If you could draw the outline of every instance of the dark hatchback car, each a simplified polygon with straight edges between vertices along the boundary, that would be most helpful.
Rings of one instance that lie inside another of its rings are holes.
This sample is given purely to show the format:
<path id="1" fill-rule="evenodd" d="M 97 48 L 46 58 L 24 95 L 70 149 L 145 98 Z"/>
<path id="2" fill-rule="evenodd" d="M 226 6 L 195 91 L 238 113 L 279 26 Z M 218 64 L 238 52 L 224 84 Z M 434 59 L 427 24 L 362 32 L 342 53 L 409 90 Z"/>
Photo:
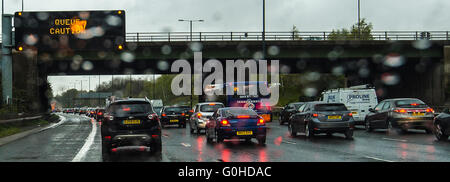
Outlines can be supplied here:
<path id="1" fill-rule="evenodd" d="M 224 141 L 224 139 L 244 139 L 248 142 L 255 137 L 260 145 L 264 145 L 266 141 L 266 128 L 264 119 L 257 114 L 254 110 L 248 108 L 238 107 L 227 107 L 218 109 L 207 122 L 205 130 L 206 132 L 207 142 L 212 142 L 214 138 L 218 144 Z"/>
<path id="2" fill-rule="evenodd" d="M 428 106 L 422 101 L 418 99 L 412 98 L 398 98 L 396 99 L 388 99 L 384 100 L 377 105 L 374 109 L 369 109 L 370 113 L 366 115 L 365 122 L 365 127 L 366 131 L 370 132 L 374 129 L 388 129 L 387 132 L 391 131 L 394 129 L 400 133 L 405 132 L 409 129 L 421 129 L 425 130 L 428 134 L 432 132 L 432 124 L 434 116 L 434 110 Z"/>
<path id="3" fill-rule="evenodd" d="M 280 125 L 284 125 L 283 124 L 288 122 L 290 117 L 294 114 L 297 113 L 298 113 L 298 109 L 304 104 L 306 103 L 302 102 L 296 102 L 294 103 L 290 103 L 285 106 L 281 111 L 280 113 L 280 117 L 279 119 Z"/>
<path id="4" fill-rule="evenodd" d="M 139 151 L 153 153 L 160 153 L 162 149 L 161 136 L 161 127 L 159 119 L 155 112 L 153 112 L 150 102 L 146 99 L 130 99 L 126 100 L 121 100 L 111 103 L 106 109 L 105 118 L 101 126 L 102 148 L 102 156 L 104 161 L 108 161 L 116 157 L 116 153 L 124 151 Z"/>
<path id="5" fill-rule="evenodd" d="M 448 140 L 450 133 L 450 112 L 449 108 L 446 108 L 442 113 L 435 117 L 433 122 L 434 128 L 434 133 L 437 139 L 441 141 Z"/>
<path id="6" fill-rule="evenodd" d="M 299 107 L 299 113 L 293 114 L 289 120 L 288 130 L 291 136 L 296 137 L 298 132 L 304 132 L 306 137 L 311 138 L 316 134 L 325 133 L 328 135 L 332 135 L 334 133 L 343 133 L 346 139 L 353 139 L 353 132 L 355 123 L 353 119 L 351 111 L 348 110 L 344 104 L 340 103 L 309 102 Z"/>
<path id="7" fill-rule="evenodd" d="M 161 120 L 161 124 L 163 127 L 167 125 L 177 125 L 180 127 L 186 128 L 186 122 L 188 118 L 187 117 L 185 111 L 186 113 L 186 109 L 182 107 L 176 106 L 166 106 L 162 108 L 160 120 Z"/>

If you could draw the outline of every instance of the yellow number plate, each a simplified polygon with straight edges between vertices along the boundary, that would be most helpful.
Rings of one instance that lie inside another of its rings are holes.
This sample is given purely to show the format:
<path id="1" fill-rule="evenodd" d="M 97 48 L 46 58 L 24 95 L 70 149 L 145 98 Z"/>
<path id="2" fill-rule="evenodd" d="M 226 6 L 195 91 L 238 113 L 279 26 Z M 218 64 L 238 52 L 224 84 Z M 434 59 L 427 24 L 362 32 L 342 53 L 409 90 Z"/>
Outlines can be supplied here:
<path id="1" fill-rule="evenodd" d="M 328 116 L 328 119 L 341 119 L 343 118 L 339 115 L 335 116 Z"/>
<path id="2" fill-rule="evenodd" d="M 251 131 L 237 131 L 237 135 L 251 135 L 254 133 Z"/>
<path id="3" fill-rule="evenodd" d="M 123 124 L 127 125 L 140 124 L 141 124 L 140 120 L 125 120 L 124 119 Z"/>
<path id="4" fill-rule="evenodd" d="M 170 122 L 178 122 L 180 120 L 176 119 L 172 119 L 174 120 L 170 120 Z"/>
<path id="5" fill-rule="evenodd" d="M 415 112 L 411 115 L 416 116 L 425 116 L 425 113 Z"/>

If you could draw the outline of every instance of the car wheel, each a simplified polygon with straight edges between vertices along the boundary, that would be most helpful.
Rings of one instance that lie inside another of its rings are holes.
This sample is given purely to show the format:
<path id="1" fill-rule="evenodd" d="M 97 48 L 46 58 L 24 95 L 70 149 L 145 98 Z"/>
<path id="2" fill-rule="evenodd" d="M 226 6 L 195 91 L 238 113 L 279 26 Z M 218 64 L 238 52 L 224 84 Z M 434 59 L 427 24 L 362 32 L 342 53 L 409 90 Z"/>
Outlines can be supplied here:
<path id="1" fill-rule="evenodd" d="M 225 140 L 223 138 L 218 135 L 217 130 L 215 134 L 216 141 L 217 143 L 221 143 Z"/>
<path id="2" fill-rule="evenodd" d="M 265 145 L 266 141 L 266 137 L 265 136 L 257 139 L 258 140 L 258 144 L 261 145 Z"/>
<path id="3" fill-rule="evenodd" d="M 207 141 L 207 143 L 212 143 L 213 139 L 209 134 L 208 130 L 206 129 L 205 128 L 205 133 Z"/>
<path id="4" fill-rule="evenodd" d="M 312 129 L 309 125 L 310 125 L 309 122 L 308 122 L 305 127 L 305 135 L 307 138 L 311 138 L 314 137 L 314 133 Z"/>
<path id="5" fill-rule="evenodd" d="M 297 131 L 295 131 L 293 127 L 289 122 L 288 127 L 288 129 L 291 137 L 296 137 L 297 135 Z"/>
<path id="6" fill-rule="evenodd" d="M 150 145 L 150 153 L 154 154 L 161 153 L 162 151 L 162 143 L 160 139 L 159 141 L 155 142 Z"/>
<path id="7" fill-rule="evenodd" d="M 367 132 L 371 132 L 373 130 L 370 125 L 370 122 L 367 120 L 365 120 L 365 128 Z"/>
<path id="8" fill-rule="evenodd" d="M 347 129 L 344 134 L 345 134 L 345 138 L 349 140 L 353 140 L 353 130 L 349 129 Z"/>
<path id="9" fill-rule="evenodd" d="M 440 125 L 438 124 L 436 124 L 435 127 L 434 132 L 435 136 L 438 141 L 443 141 L 447 140 L 449 136 L 444 134 L 442 131 L 442 129 Z"/>
<path id="10" fill-rule="evenodd" d="M 102 142 L 103 143 L 102 146 L 102 158 L 103 162 L 111 162 L 113 161 L 113 157 L 110 150 L 110 147 L 107 146 L 107 144 L 105 144 Z"/>

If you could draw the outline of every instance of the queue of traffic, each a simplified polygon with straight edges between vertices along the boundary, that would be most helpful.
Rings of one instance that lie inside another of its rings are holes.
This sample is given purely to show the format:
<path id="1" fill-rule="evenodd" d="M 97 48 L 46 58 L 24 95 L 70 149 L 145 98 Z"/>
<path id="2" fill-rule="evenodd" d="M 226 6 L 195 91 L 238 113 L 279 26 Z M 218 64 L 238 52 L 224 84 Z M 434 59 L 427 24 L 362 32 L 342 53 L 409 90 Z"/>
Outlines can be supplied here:
<path id="1" fill-rule="evenodd" d="M 99 108 L 85 108 L 63 109 L 64 113 L 82 114 L 95 119 L 101 123 L 102 149 L 102 156 L 105 161 L 113 160 L 116 153 L 126 150 L 135 150 L 152 153 L 160 153 L 162 149 L 161 134 L 162 129 L 168 126 L 177 126 L 184 129 L 189 125 L 190 134 L 205 134 L 208 143 L 221 143 L 228 139 L 250 141 L 255 138 L 259 145 L 265 145 L 267 132 L 266 123 L 272 121 L 272 112 L 267 118 L 262 116 L 251 105 L 241 106 L 235 106 L 218 102 L 204 102 L 196 104 L 193 108 L 186 106 L 164 106 L 161 100 L 150 100 L 146 98 L 126 98 L 109 100 L 105 109 Z M 352 140 L 356 124 L 363 125 L 367 132 L 379 129 L 384 129 L 388 132 L 404 133 L 411 129 L 422 129 L 428 134 L 434 133 L 438 140 L 447 140 L 450 133 L 450 112 L 448 108 L 444 110 L 439 114 L 421 100 L 414 98 L 401 98 L 381 100 L 379 103 L 373 88 L 352 88 L 333 91 L 325 91 L 319 101 L 289 103 L 278 113 L 280 125 L 287 124 L 287 129 L 291 137 L 295 137 L 302 132 L 308 139 L 320 134 L 332 135 L 336 133 L 344 134 L 345 139 Z"/>

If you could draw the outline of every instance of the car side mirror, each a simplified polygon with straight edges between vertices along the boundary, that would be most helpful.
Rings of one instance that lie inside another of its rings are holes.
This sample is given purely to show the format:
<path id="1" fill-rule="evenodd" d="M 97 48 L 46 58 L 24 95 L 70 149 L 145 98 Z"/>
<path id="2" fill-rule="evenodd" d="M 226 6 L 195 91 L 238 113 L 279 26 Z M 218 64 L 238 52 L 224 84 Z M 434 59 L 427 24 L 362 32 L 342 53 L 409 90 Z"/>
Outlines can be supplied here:
<path id="1" fill-rule="evenodd" d="M 377 111 L 372 108 L 369 108 L 369 112 L 375 112 Z"/>

